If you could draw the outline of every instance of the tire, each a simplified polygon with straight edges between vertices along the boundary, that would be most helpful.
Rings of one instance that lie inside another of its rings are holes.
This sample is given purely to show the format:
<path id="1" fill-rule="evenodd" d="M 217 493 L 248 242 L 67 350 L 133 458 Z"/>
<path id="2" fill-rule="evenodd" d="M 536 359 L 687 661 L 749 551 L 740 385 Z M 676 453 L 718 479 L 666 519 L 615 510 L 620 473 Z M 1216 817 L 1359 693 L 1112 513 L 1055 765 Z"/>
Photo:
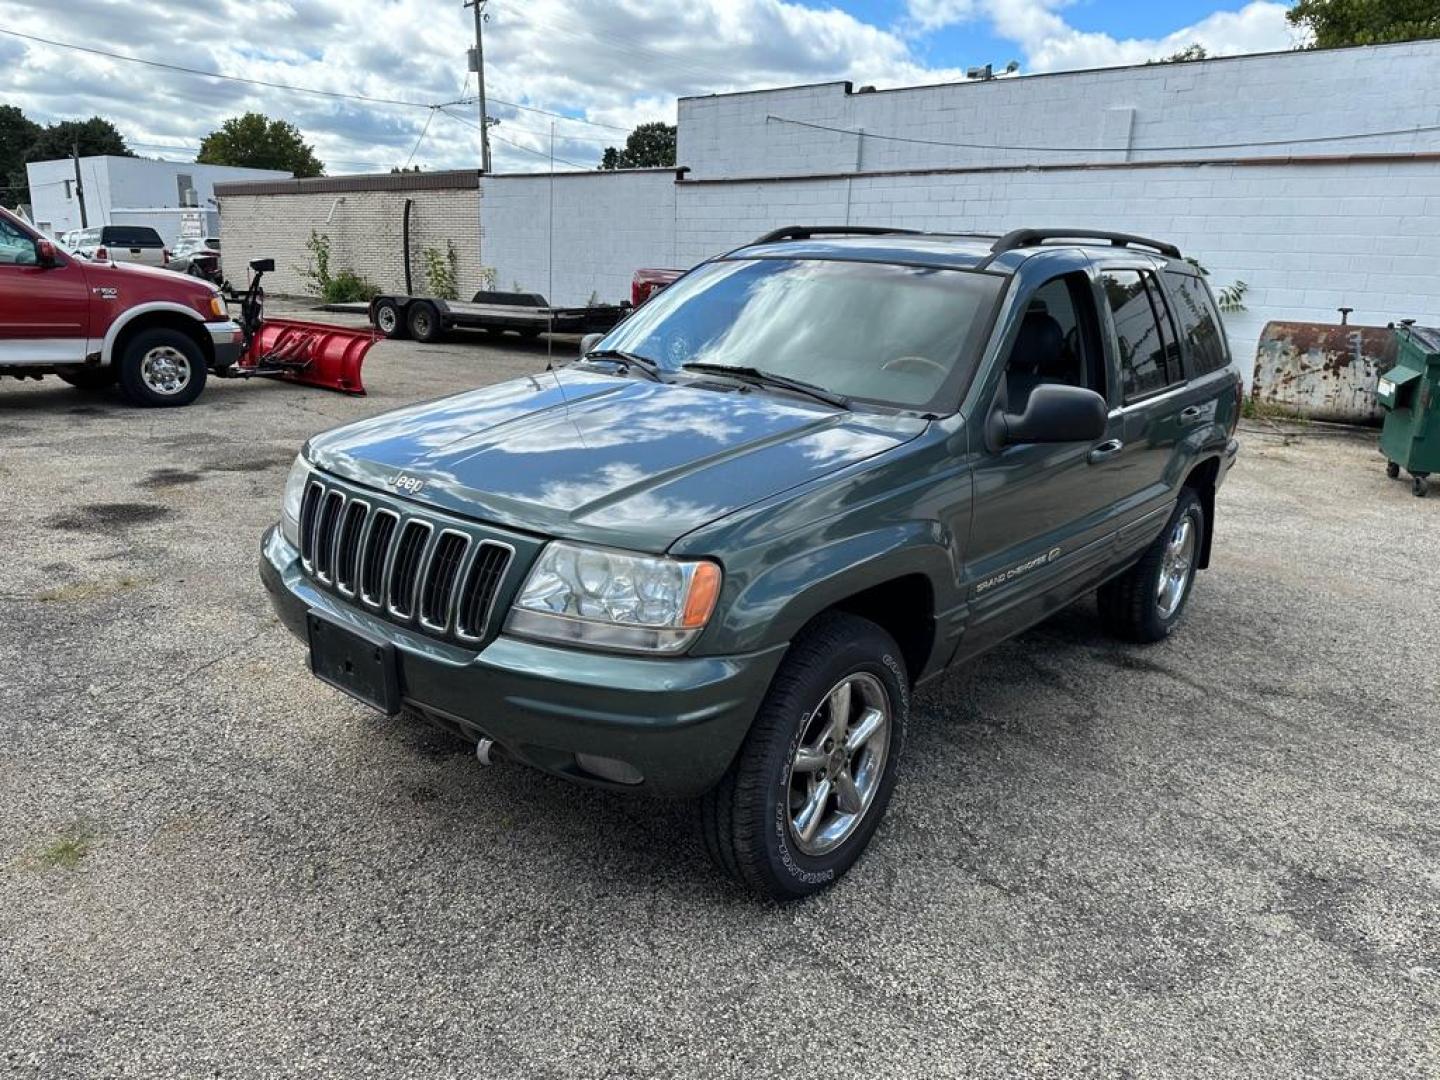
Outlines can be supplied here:
<path id="1" fill-rule="evenodd" d="M 1400 467 L 1397 462 L 1387 462 L 1386 469 L 1386 474 L 1388 478 L 1393 480 L 1398 478 L 1400 474 Z"/>
<path id="2" fill-rule="evenodd" d="M 539 329 L 527 328 L 516 331 L 521 341 L 530 342 L 537 340 L 541 332 Z"/>
<path id="3" fill-rule="evenodd" d="M 895 783 L 908 721 L 909 683 L 902 654 L 890 634 L 866 619 L 839 613 L 822 616 L 795 640 L 773 681 L 739 753 L 718 785 L 701 798 L 697 814 L 705 847 L 716 865 L 754 892 L 781 902 L 799 899 L 826 888 L 846 873 L 862 854 L 883 817 Z M 848 738 L 855 741 L 868 714 L 879 709 L 882 721 L 849 757 L 831 727 L 840 687 L 848 687 Z M 851 778 L 851 798 L 859 798 L 860 813 L 847 812 L 837 781 L 842 775 Z M 820 807 L 807 836 L 805 806 L 811 802 Z M 828 784 L 827 793 L 815 798 L 821 784 Z"/>
<path id="4" fill-rule="evenodd" d="M 411 304 L 408 312 L 407 325 L 410 336 L 419 342 L 426 343 L 438 340 L 444 332 L 439 313 L 434 305 L 426 301 L 416 301 Z"/>
<path id="5" fill-rule="evenodd" d="M 1416 497 L 1426 497 L 1428 493 L 1429 489 L 1428 475 L 1422 475 L 1412 474 L 1412 494 Z"/>
<path id="6" fill-rule="evenodd" d="M 375 327 L 389 339 L 404 339 L 408 334 L 408 327 L 401 308 L 394 302 L 389 300 L 378 301 L 374 310 L 373 320 Z"/>
<path id="7" fill-rule="evenodd" d="M 133 404 L 150 407 L 177 407 L 191 404 L 203 391 L 207 374 L 205 359 L 198 344 L 184 333 L 176 330 L 159 328 L 140 332 L 128 344 L 118 364 L 118 378 L 122 391 Z"/>
<path id="8" fill-rule="evenodd" d="M 1100 587 L 1098 597 L 1101 620 L 1107 631 L 1123 640 L 1139 643 L 1157 642 L 1168 636 L 1181 619 L 1192 590 L 1206 524 L 1203 504 L 1193 488 L 1182 488 L 1178 502 L 1165 528 L 1135 565 L 1119 577 Z M 1170 582 L 1165 593 L 1161 593 L 1162 575 Z"/>
<path id="9" fill-rule="evenodd" d="M 115 384 L 118 376 L 114 366 L 78 369 L 74 371 L 60 373 L 59 377 L 65 382 L 72 386 L 85 391 L 96 391 L 105 389 Z"/>

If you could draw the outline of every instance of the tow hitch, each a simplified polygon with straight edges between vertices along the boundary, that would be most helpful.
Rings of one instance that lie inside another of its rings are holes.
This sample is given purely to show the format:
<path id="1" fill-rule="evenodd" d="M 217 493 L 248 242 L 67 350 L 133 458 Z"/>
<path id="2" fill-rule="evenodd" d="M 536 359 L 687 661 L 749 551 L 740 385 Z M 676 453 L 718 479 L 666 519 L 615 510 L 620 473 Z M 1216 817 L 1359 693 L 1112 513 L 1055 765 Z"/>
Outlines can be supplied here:
<path id="1" fill-rule="evenodd" d="M 263 275 L 274 270 L 274 259 L 255 259 L 249 264 L 253 274 L 248 288 L 240 299 L 240 320 L 244 345 L 241 358 L 221 375 L 236 378 L 269 377 L 361 396 L 366 394 L 361 377 L 363 359 L 379 337 L 370 328 L 359 330 L 326 324 L 289 319 L 264 319 Z"/>

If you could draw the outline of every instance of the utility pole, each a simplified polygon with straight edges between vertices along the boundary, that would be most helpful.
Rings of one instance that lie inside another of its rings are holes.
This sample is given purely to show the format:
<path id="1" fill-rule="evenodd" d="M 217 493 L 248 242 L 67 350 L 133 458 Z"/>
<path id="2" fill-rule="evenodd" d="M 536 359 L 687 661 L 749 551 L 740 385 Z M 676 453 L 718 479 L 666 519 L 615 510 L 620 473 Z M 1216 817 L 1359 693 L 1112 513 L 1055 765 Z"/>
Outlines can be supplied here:
<path id="1" fill-rule="evenodd" d="M 88 227 L 78 150 L 78 143 L 72 143 L 72 158 L 75 180 L 75 190 L 78 201 L 82 228 Z"/>
<path id="2" fill-rule="evenodd" d="M 486 18 L 483 12 L 487 0 L 465 0 L 465 7 L 474 8 L 475 36 L 475 45 L 470 58 L 470 69 L 477 73 L 479 118 L 481 130 L 482 160 L 482 171 L 486 174 L 491 173 L 491 157 L 490 142 L 488 133 L 490 124 L 487 112 L 483 44 L 483 24 Z"/>

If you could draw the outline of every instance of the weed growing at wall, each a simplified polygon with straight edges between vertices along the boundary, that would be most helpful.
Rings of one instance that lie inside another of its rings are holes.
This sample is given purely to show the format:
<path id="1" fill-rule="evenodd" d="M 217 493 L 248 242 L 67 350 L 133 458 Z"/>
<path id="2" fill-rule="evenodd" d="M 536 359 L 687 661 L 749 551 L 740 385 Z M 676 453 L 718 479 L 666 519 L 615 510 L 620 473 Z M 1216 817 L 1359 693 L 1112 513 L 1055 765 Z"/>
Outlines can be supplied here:
<path id="1" fill-rule="evenodd" d="M 326 304 L 368 301 L 379 293 L 378 287 L 352 270 L 345 268 L 333 272 L 331 268 L 331 244 L 329 236 L 312 230 L 306 242 L 311 258 L 309 265 L 304 268 L 304 275 L 310 291 L 321 298 Z"/>
<path id="2" fill-rule="evenodd" d="M 459 274 L 458 253 L 453 243 L 447 240 L 444 253 L 437 247 L 427 247 L 422 254 L 426 276 L 429 287 L 429 295 L 446 300 L 458 300 L 458 278 Z"/>

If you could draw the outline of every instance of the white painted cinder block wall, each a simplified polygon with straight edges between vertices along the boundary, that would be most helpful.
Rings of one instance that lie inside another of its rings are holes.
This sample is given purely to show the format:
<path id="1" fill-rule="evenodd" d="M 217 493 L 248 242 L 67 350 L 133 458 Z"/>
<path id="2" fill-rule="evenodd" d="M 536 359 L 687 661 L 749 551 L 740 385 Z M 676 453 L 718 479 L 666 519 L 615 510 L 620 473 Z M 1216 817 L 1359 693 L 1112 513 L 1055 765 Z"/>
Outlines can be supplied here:
<path id="1" fill-rule="evenodd" d="M 543 293 L 556 306 L 581 306 L 589 302 L 614 303 L 629 298 L 631 278 L 635 268 L 676 265 L 675 234 L 676 200 L 675 169 L 563 174 L 549 175 L 499 175 L 482 178 L 481 245 L 484 263 L 494 270 L 498 289 Z"/>

